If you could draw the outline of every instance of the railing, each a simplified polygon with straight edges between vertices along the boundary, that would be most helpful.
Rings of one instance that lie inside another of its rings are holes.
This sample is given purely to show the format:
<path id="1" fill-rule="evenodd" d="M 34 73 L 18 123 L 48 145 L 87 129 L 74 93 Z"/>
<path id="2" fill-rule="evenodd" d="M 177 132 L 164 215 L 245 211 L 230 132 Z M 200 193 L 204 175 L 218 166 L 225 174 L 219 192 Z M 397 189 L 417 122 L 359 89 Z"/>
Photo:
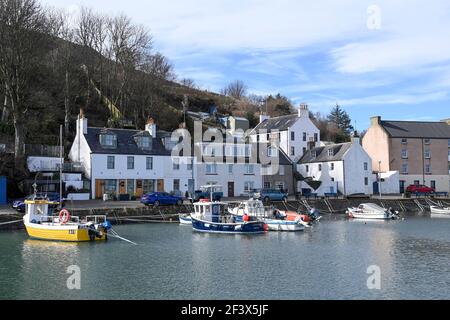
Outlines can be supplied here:
<path id="1" fill-rule="evenodd" d="M 41 161 L 38 165 L 34 165 L 30 170 L 37 171 L 44 171 L 55 172 L 60 170 L 60 163 L 50 162 L 52 161 L 47 161 L 43 162 Z M 82 163 L 63 163 L 62 171 L 66 173 L 74 172 L 75 173 L 80 173 L 84 172 L 84 168 Z"/>
<path id="2" fill-rule="evenodd" d="M 24 147 L 24 151 L 25 155 L 32 156 L 42 156 L 59 157 L 60 155 L 60 146 L 41 145 L 37 144 L 25 144 Z"/>

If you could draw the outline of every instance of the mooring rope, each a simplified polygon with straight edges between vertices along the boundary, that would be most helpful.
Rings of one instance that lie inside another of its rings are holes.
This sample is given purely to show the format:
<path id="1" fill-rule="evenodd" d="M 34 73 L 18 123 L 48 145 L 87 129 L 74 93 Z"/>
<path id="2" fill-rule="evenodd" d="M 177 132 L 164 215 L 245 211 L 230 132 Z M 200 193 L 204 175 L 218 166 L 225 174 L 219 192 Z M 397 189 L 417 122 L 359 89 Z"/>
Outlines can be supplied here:
<path id="1" fill-rule="evenodd" d="M 16 223 L 23 221 L 23 219 L 19 219 L 21 220 L 10 221 L 8 222 L 4 222 L 0 223 L 0 225 L 4 225 Z"/>

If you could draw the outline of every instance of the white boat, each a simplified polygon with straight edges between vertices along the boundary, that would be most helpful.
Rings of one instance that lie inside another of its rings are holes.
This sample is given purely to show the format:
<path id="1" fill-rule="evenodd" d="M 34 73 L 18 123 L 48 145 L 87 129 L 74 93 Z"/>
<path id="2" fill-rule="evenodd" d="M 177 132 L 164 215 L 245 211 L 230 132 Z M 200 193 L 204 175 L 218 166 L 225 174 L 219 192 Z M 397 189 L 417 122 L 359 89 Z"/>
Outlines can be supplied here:
<path id="1" fill-rule="evenodd" d="M 245 216 L 253 217 L 260 221 L 266 223 L 269 231 L 303 231 L 307 223 L 302 220 L 300 216 L 294 220 L 289 220 L 287 215 L 279 211 L 279 215 L 272 218 L 271 211 L 266 210 L 262 201 L 258 200 L 250 200 L 241 202 L 238 206 L 232 209 L 229 209 L 230 214 L 231 214 L 235 217 L 237 221 L 243 221 Z"/>
<path id="2" fill-rule="evenodd" d="M 347 213 L 350 218 L 363 219 L 370 219 L 387 220 L 394 219 L 398 217 L 398 212 L 395 212 L 391 209 L 386 209 L 375 204 L 371 203 L 363 203 L 365 204 L 360 204 L 357 208 L 353 207 L 352 208 L 348 208 Z"/>
<path id="3" fill-rule="evenodd" d="M 450 215 L 450 207 L 438 206 L 430 206 L 430 210 L 432 214 L 446 215 Z"/>
<path id="4" fill-rule="evenodd" d="M 187 225 L 192 226 L 192 219 L 190 215 L 191 214 L 186 214 L 184 215 L 180 215 L 179 217 L 180 225 Z"/>

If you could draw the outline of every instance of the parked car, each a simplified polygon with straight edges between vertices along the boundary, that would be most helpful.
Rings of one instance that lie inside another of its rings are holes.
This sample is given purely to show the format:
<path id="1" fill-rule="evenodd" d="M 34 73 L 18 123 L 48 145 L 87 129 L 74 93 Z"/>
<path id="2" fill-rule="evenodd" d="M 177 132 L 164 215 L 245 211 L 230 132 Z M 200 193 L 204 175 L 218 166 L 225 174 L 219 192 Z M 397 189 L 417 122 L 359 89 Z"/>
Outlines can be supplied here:
<path id="1" fill-rule="evenodd" d="M 197 190 L 190 196 L 189 200 L 193 203 L 200 201 L 202 199 L 211 199 L 211 191 Z M 213 201 L 221 201 L 221 200 L 223 197 L 223 192 L 219 191 L 213 191 L 212 196 Z"/>
<path id="2" fill-rule="evenodd" d="M 418 193 L 427 194 L 434 193 L 435 191 L 434 189 L 424 185 L 411 185 L 407 187 L 406 192 L 411 193 Z"/>
<path id="3" fill-rule="evenodd" d="M 140 202 L 146 205 L 152 205 L 156 206 L 163 205 L 182 205 L 183 203 L 183 198 L 179 196 L 172 195 L 166 192 L 153 192 L 155 193 L 151 193 L 143 195 Z"/>
<path id="4" fill-rule="evenodd" d="M 265 202 L 274 201 L 286 201 L 288 198 L 288 194 L 278 189 L 261 189 L 261 190 L 255 193 L 254 192 L 254 197 Z"/>
<path id="5" fill-rule="evenodd" d="M 46 199 L 50 201 L 55 203 L 54 205 L 50 205 L 49 208 L 54 209 L 58 206 L 61 200 L 60 197 L 59 193 L 55 192 L 50 192 L 46 193 L 42 192 L 36 194 L 36 199 Z M 29 200 L 33 199 L 35 196 L 34 194 L 28 196 L 23 199 L 18 199 L 14 201 L 13 200 L 12 208 L 20 212 L 25 212 L 25 200 Z"/>

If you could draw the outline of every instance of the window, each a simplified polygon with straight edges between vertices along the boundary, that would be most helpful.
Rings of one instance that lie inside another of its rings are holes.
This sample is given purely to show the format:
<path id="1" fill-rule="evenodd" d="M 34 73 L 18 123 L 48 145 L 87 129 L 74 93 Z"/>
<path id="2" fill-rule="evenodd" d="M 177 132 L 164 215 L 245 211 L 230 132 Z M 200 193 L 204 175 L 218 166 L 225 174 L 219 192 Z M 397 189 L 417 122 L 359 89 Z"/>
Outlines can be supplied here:
<path id="1" fill-rule="evenodd" d="M 151 138 L 147 136 L 139 136 L 135 138 L 136 144 L 137 144 L 139 148 L 144 149 L 151 149 L 152 145 L 151 144 Z"/>
<path id="2" fill-rule="evenodd" d="M 173 163 L 173 170 L 177 171 L 180 170 L 180 166 L 178 158 L 176 161 L 174 158 Z"/>
<path id="3" fill-rule="evenodd" d="M 407 144 L 408 143 L 408 139 L 404 138 L 401 139 L 401 144 Z"/>
<path id="4" fill-rule="evenodd" d="M 333 157 L 334 155 L 334 150 L 333 149 L 329 149 L 328 151 L 328 155 L 329 157 Z"/>
<path id="5" fill-rule="evenodd" d="M 330 167 L 331 171 L 334 171 L 335 165 L 334 163 L 331 163 Z"/>
<path id="6" fill-rule="evenodd" d="M 307 141 L 307 133 L 305 132 L 303 132 L 303 141 Z"/>
<path id="7" fill-rule="evenodd" d="M 322 171 L 322 164 L 319 164 L 318 166 L 318 170 L 321 171 Z"/>
<path id="8" fill-rule="evenodd" d="M 244 189 L 246 192 L 250 191 L 254 189 L 254 182 L 252 181 L 248 181 L 244 182 Z"/>
<path id="9" fill-rule="evenodd" d="M 117 180 L 104 180 L 104 187 L 105 193 L 114 193 L 115 195 L 117 188 Z"/>
<path id="10" fill-rule="evenodd" d="M 127 179 L 127 194 L 132 195 L 134 195 L 135 188 L 134 184 L 134 180 L 133 179 L 129 179 L 128 181 Z"/>
<path id="11" fill-rule="evenodd" d="M 264 188 L 269 189 L 271 188 L 271 183 L 266 181 L 265 183 L 264 181 Z"/>
<path id="12" fill-rule="evenodd" d="M 291 141 L 295 141 L 295 132 L 291 132 Z"/>
<path id="13" fill-rule="evenodd" d="M 368 171 L 368 163 L 366 162 L 364 162 L 364 170 L 367 171 Z"/>
<path id="14" fill-rule="evenodd" d="M 295 147 L 291 147 L 291 156 L 295 156 Z"/>
<path id="15" fill-rule="evenodd" d="M 306 165 L 305 168 L 305 169 L 308 174 L 309 170 L 309 165 Z"/>
<path id="16" fill-rule="evenodd" d="M 331 182 L 334 182 L 335 180 L 335 178 L 333 177 L 331 177 Z"/>
<path id="17" fill-rule="evenodd" d="M 402 164 L 402 172 L 403 174 L 407 174 L 408 172 L 408 164 Z"/>
<path id="18" fill-rule="evenodd" d="M 253 175 L 254 173 L 254 166 L 251 164 L 245 164 L 245 174 L 249 175 Z"/>
<path id="19" fill-rule="evenodd" d="M 430 159 L 431 157 L 431 150 L 427 149 L 426 151 L 425 149 L 424 156 L 426 159 Z"/>
<path id="20" fill-rule="evenodd" d="M 132 156 L 128 156 L 127 159 L 127 169 L 132 170 L 134 169 L 134 157 Z"/>
<path id="21" fill-rule="evenodd" d="M 117 145 L 117 136 L 114 134 L 100 134 L 100 144 L 104 147 L 115 148 Z"/>
<path id="22" fill-rule="evenodd" d="M 279 168 L 279 175 L 281 176 L 285 175 L 285 167 L 282 165 L 280 165 Z"/>
<path id="23" fill-rule="evenodd" d="M 435 190 L 436 190 L 436 181 L 435 180 L 431 180 L 430 185 L 431 188 Z"/>
<path id="24" fill-rule="evenodd" d="M 146 157 L 146 169 L 149 170 L 153 170 L 153 157 Z"/>
<path id="25" fill-rule="evenodd" d="M 276 188 L 279 190 L 283 191 L 285 189 L 285 185 L 284 182 L 277 182 L 276 184 Z"/>
<path id="26" fill-rule="evenodd" d="M 113 156 L 108 156 L 107 159 L 107 169 L 115 169 L 115 157 Z"/>
<path id="27" fill-rule="evenodd" d="M 426 164 L 425 167 L 425 173 L 427 174 L 431 174 L 432 170 L 431 169 L 431 164 Z"/>
<path id="28" fill-rule="evenodd" d="M 174 179 L 173 182 L 173 191 L 179 191 L 180 189 L 180 180 L 178 179 Z"/>
<path id="29" fill-rule="evenodd" d="M 303 153 L 304 155 L 307 151 L 307 148 L 305 147 L 303 147 Z"/>
<path id="30" fill-rule="evenodd" d="M 314 142 L 318 142 L 318 135 L 316 132 L 314 135 Z"/>
<path id="31" fill-rule="evenodd" d="M 277 149 L 274 147 L 270 147 L 267 149 L 267 153 L 268 157 L 277 157 Z"/>
<path id="32" fill-rule="evenodd" d="M 367 176 L 366 178 L 365 176 L 364 181 L 365 186 L 368 186 L 369 184 L 369 180 Z"/>
<path id="33" fill-rule="evenodd" d="M 268 132 L 267 137 L 267 141 L 266 139 L 267 142 L 270 141 L 270 135 Z"/>
<path id="34" fill-rule="evenodd" d="M 213 163 L 215 164 L 207 164 L 206 167 L 206 174 L 211 174 L 209 175 L 216 174 L 217 174 L 217 164 Z"/>
<path id="35" fill-rule="evenodd" d="M 152 180 L 146 179 L 144 180 L 143 181 L 143 190 L 144 194 L 150 193 L 155 191 L 156 187 L 155 189 L 156 185 L 155 180 Z"/>
<path id="36" fill-rule="evenodd" d="M 317 152 L 316 151 L 312 151 L 311 154 L 312 157 L 315 158 L 317 157 Z"/>
<path id="37" fill-rule="evenodd" d="M 450 149 L 450 138 L 448 141 L 448 146 Z"/>
<path id="38" fill-rule="evenodd" d="M 187 164 L 187 169 L 188 171 L 192 171 L 193 169 L 193 163 L 191 162 Z"/>
<path id="39" fill-rule="evenodd" d="M 233 174 L 233 164 L 229 164 L 228 167 L 228 172 L 229 174 Z"/>
<path id="40" fill-rule="evenodd" d="M 408 159 L 408 150 L 406 149 L 402 149 L 401 154 L 402 159 Z"/>
<path id="41" fill-rule="evenodd" d="M 424 144 L 429 145 L 431 144 L 431 139 L 427 139 L 429 138 L 425 139 L 424 140 Z"/>

